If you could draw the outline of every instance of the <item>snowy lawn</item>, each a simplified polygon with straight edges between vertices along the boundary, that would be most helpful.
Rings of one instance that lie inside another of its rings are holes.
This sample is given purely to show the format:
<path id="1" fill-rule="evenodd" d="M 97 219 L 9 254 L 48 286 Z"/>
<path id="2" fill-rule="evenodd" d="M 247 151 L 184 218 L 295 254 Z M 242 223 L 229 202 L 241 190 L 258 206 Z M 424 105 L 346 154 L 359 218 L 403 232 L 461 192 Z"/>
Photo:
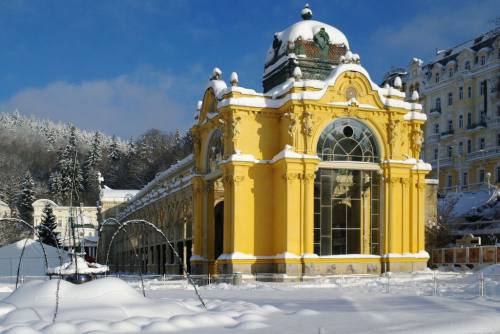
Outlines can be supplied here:
<path id="1" fill-rule="evenodd" d="M 80 286 L 61 281 L 59 308 L 56 323 L 52 324 L 55 302 L 55 289 L 58 281 L 30 281 L 12 293 L 0 292 L 0 333 L 55 333 L 71 334 L 76 333 L 165 333 L 170 332 L 193 333 L 363 333 L 500 333 L 500 302 L 477 296 L 477 273 L 461 280 L 460 284 L 440 285 L 437 293 L 443 297 L 433 296 L 433 285 L 425 280 L 419 283 L 418 276 L 409 281 L 408 275 L 393 275 L 390 293 L 387 293 L 386 278 L 347 281 L 341 290 L 337 281 L 324 281 L 321 289 L 316 285 L 303 285 L 300 290 L 288 284 L 261 284 L 256 289 L 254 283 L 233 287 L 224 283 L 200 288 L 200 292 L 209 310 L 204 310 L 192 289 L 182 290 L 155 290 L 161 286 L 149 285 L 145 297 L 134 286 L 115 278 L 100 279 Z M 484 269 L 489 273 L 497 272 L 492 268 Z"/>

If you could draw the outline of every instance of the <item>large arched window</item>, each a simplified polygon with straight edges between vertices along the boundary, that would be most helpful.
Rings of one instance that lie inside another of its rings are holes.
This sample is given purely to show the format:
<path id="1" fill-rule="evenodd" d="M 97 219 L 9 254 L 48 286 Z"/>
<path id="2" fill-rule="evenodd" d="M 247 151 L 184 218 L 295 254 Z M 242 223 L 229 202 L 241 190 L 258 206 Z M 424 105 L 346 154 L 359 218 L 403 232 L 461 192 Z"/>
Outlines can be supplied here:
<path id="1" fill-rule="evenodd" d="M 327 126 L 321 135 L 317 145 L 317 154 L 322 160 L 317 171 L 314 186 L 314 253 L 321 256 L 352 254 L 380 254 L 380 193 L 379 170 L 380 154 L 373 132 L 359 121 L 349 118 L 343 118 L 334 121 Z"/>
<path id="2" fill-rule="evenodd" d="M 372 132 L 364 125 L 360 122 L 349 118 L 343 118 L 334 121 L 327 126 L 320 136 L 317 146 L 317 155 L 324 161 L 347 161 L 370 162 L 380 162 L 380 158 Z"/>
<path id="3" fill-rule="evenodd" d="M 224 146 L 221 137 L 221 133 L 219 129 L 216 129 L 210 138 L 207 149 L 206 168 L 206 172 L 209 173 L 216 170 L 218 167 L 218 162 L 222 161 L 224 157 Z"/>

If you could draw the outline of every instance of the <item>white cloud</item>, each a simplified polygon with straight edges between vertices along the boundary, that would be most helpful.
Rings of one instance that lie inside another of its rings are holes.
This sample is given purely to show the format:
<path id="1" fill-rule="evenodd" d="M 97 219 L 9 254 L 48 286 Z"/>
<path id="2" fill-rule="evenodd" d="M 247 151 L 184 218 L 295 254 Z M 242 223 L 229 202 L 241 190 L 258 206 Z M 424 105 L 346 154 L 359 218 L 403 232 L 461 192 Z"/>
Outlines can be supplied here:
<path id="1" fill-rule="evenodd" d="M 186 130 L 190 123 L 189 117 L 193 113 L 188 111 L 190 106 L 185 107 L 180 99 L 185 88 L 198 89 L 188 78 L 177 78 L 164 71 L 143 67 L 132 74 L 122 75 L 112 79 L 105 80 L 87 81 L 76 84 L 60 81 L 51 83 L 42 88 L 28 88 L 17 93 L 8 100 L 0 103 L 0 111 L 10 113 L 16 109 L 28 116 L 32 114 L 40 118 L 48 118 L 55 122 L 70 122 L 82 129 L 89 131 L 100 130 L 110 135 L 114 133 L 125 139 L 130 135 L 138 136 L 152 127 L 171 132 L 177 128 Z M 203 94 L 202 87 L 198 94 Z"/>

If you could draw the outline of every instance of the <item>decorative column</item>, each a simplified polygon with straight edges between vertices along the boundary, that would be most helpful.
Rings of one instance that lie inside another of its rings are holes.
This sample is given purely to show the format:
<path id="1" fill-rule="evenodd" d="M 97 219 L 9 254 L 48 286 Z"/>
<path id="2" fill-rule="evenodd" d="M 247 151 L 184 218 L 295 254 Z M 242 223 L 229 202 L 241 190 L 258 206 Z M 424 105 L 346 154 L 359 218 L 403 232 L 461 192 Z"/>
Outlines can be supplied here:
<path id="1" fill-rule="evenodd" d="M 305 173 L 303 174 L 304 186 L 304 197 L 303 202 L 304 204 L 303 225 L 303 238 L 301 250 L 300 254 L 314 254 L 314 180 L 316 176 L 315 171 L 316 167 L 320 160 L 311 160 L 306 163 L 305 169 Z"/>
<path id="2" fill-rule="evenodd" d="M 193 255 L 203 256 L 203 235 L 204 205 L 204 180 L 200 177 L 194 177 L 190 180 L 193 184 L 193 214 L 194 218 L 193 227 Z"/>

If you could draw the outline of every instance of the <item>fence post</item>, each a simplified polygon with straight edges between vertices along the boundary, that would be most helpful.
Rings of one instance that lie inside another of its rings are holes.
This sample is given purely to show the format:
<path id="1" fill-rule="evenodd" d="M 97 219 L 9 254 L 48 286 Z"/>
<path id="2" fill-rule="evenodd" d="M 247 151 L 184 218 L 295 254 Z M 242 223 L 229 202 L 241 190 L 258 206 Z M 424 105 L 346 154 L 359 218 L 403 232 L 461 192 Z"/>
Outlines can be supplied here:
<path id="1" fill-rule="evenodd" d="M 483 297 L 484 297 L 484 275 L 482 272 L 480 275 L 480 296 Z"/>
<path id="2" fill-rule="evenodd" d="M 437 296 L 437 273 L 438 272 L 434 271 L 434 278 L 433 276 L 434 284 L 434 296 Z"/>

